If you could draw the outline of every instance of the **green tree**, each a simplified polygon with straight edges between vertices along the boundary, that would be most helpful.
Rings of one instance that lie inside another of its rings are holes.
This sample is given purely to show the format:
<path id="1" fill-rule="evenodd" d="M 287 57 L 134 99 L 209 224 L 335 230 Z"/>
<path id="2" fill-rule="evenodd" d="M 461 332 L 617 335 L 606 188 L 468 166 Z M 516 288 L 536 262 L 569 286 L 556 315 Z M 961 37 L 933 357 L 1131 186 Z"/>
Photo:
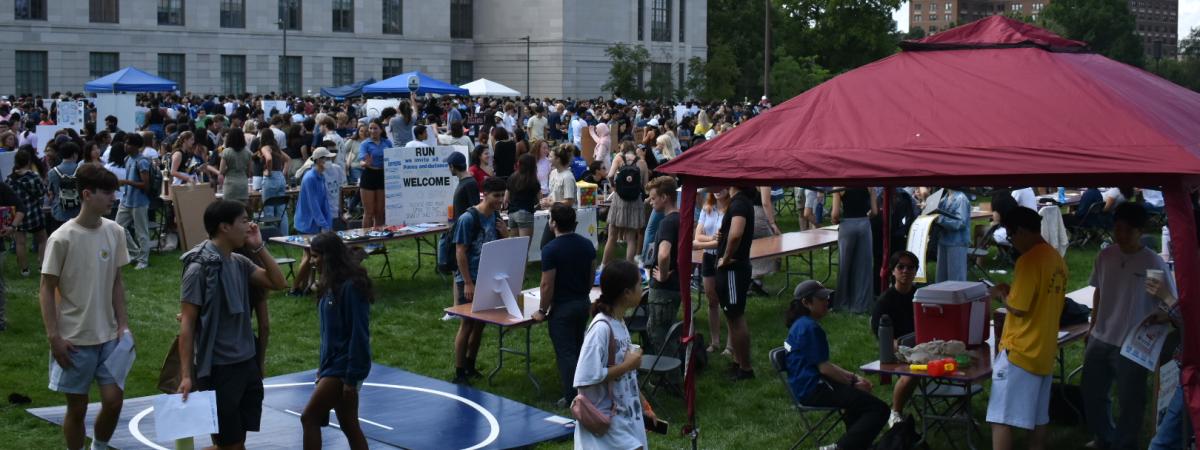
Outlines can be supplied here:
<path id="1" fill-rule="evenodd" d="M 1188 37 L 1180 40 L 1178 47 L 1178 52 L 1186 59 L 1200 59 L 1200 26 L 1191 29 Z"/>
<path id="2" fill-rule="evenodd" d="M 671 70 L 670 64 L 652 64 L 651 77 L 645 91 L 646 97 L 661 100 L 669 100 L 673 98 L 674 93 Z"/>
<path id="3" fill-rule="evenodd" d="M 681 98 L 692 97 L 701 97 L 705 96 L 706 78 L 706 61 L 699 57 L 694 57 L 688 60 L 687 67 L 687 77 L 683 89 L 685 91 Z"/>
<path id="4" fill-rule="evenodd" d="M 914 40 L 921 39 L 927 36 L 926 32 L 924 28 L 920 26 L 916 26 L 914 27 L 910 27 L 909 31 L 905 34 L 904 39 L 909 40 Z"/>
<path id="5" fill-rule="evenodd" d="M 791 55 L 814 55 L 819 64 L 835 74 L 850 70 L 892 54 L 897 51 L 896 29 L 891 13 L 900 7 L 900 0 L 775 0 L 782 18 L 780 28 L 774 33 L 776 48 L 781 48 Z"/>
<path id="6" fill-rule="evenodd" d="M 602 87 L 602 89 L 615 95 L 619 94 L 628 98 L 644 98 L 644 93 L 640 87 L 638 81 L 644 69 L 650 61 L 649 51 L 641 45 L 626 45 L 622 43 L 617 43 L 605 49 L 605 54 L 610 58 L 612 65 L 610 69 L 609 78 Z"/>
<path id="7" fill-rule="evenodd" d="M 707 100 L 716 100 L 729 99 L 735 97 L 735 86 L 741 73 L 735 57 L 730 47 L 726 45 L 719 45 L 711 50 L 711 56 L 704 68 L 705 77 L 704 92 L 701 97 Z"/>
<path id="8" fill-rule="evenodd" d="M 745 97 L 757 98 L 762 94 L 764 18 L 764 0 L 708 0 L 707 26 L 709 55 L 706 69 L 708 86 L 703 97 L 716 100 L 740 98 Z M 773 39 L 779 39 L 779 14 L 772 14 Z M 734 73 L 732 77 L 720 76 L 714 78 L 710 72 Z M 719 64 L 715 64 L 719 56 L 729 56 Z M 718 50 L 723 47 L 726 54 L 719 55 Z M 728 85 L 712 85 L 713 82 L 728 83 Z"/>
<path id="9" fill-rule="evenodd" d="M 1064 37 L 1087 42 L 1092 49 L 1112 59 L 1136 66 L 1141 67 L 1144 61 L 1142 41 L 1135 35 L 1135 19 L 1125 0 L 1055 0 L 1044 8 L 1044 18 L 1057 25 L 1064 33 Z"/>
<path id="10" fill-rule="evenodd" d="M 831 75 L 829 71 L 817 64 L 816 57 L 812 56 L 795 58 L 782 51 L 778 51 L 778 59 L 771 69 L 772 101 L 778 104 L 806 91 L 829 79 Z"/>

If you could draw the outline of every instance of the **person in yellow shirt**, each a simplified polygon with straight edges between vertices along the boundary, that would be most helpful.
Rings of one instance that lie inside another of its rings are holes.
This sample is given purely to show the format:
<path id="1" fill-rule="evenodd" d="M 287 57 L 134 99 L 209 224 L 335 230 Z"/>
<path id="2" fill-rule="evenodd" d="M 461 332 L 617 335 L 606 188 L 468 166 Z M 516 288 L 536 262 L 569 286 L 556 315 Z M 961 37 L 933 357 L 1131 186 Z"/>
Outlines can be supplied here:
<path id="1" fill-rule="evenodd" d="M 1001 284 L 992 288 L 991 294 L 1002 300 L 1008 312 L 1000 342 L 1000 351 L 993 362 L 992 389 L 987 412 L 987 421 L 992 424 L 993 449 L 1000 450 L 1012 449 L 1013 427 L 1033 431 L 1029 443 L 1031 449 L 1043 449 L 1049 420 L 1048 412 L 1052 374 L 1057 346 L 1057 334 L 1066 291 L 1067 270 L 1063 257 L 1041 237 L 1041 217 L 1030 208 L 1016 208 L 1004 217 L 1002 223 L 1007 231 L 1009 240 L 1021 255 L 1016 264 L 1012 286 Z"/>

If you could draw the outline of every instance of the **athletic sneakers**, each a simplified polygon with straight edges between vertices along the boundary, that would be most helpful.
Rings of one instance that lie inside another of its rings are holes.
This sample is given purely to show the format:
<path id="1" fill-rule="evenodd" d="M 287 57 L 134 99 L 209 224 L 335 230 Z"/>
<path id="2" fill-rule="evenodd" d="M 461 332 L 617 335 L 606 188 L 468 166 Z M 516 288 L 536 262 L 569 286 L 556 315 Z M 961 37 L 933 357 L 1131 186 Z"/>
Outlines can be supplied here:
<path id="1" fill-rule="evenodd" d="M 822 446 L 821 445 L 820 450 L 838 450 L 838 448 L 837 444 L 830 444 L 828 445 Z"/>
<path id="2" fill-rule="evenodd" d="M 448 321 L 460 319 L 459 316 L 457 316 L 446 313 L 441 319 L 443 321 Z"/>
<path id="3" fill-rule="evenodd" d="M 29 277 L 30 275 L 30 270 L 27 266 L 26 268 L 23 268 L 20 273 L 21 277 Z"/>
<path id="4" fill-rule="evenodd" d="M 889 429 L 899 422 L 903 421 L 903 417 L 899 411 L 892 410 L 889 418 L 887 422 L 887 426 Z"/>
<path id="5" fill-rule="evenodd" d="M 147 269 L 149 267 L 148 263 L 144 262 L 138 262 L 135 267 L 134 269 L 139 271 Z"/>

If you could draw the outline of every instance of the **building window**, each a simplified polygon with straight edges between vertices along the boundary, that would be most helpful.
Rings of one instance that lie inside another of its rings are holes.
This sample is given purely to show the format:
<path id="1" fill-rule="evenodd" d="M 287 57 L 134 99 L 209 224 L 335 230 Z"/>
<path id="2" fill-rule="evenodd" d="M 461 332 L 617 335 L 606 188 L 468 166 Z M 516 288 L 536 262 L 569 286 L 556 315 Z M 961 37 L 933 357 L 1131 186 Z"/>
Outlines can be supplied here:
<path id="1" fill-rule="evenodd" d="M 947 2 L 947 3 L 944 4 L 944 9 L 947 13 L 948 12 L 952 11 L 952 3 Z"/>
<path id="2" fill-rule="evenodd" d="M 332 23 L 333 32 L 354 32 L 354 19 L 353 14 L 354 8 L 354 4 L 353 0 L 333 0 Z"/>
<path id="3" fill-rule="evenodd" d="M 679 4 L 679 42 L 685 42 L 686 32 L 686 25 L 687 21 L 686 14 L 686 0 L 678 0 Z"/>
<path id="4" fill-rule="evenodd" d="M 637 40 L 640 41 L 644 40 L 644 15 L 645 7 L 644 0 L 638 0 L 637 5 Z"/>
<path id="5" fill-rule="evenodd" d="M 937 26 L 933 25 L 931 25 L 928 29 L 930 34 L 936 33 L 938 29 Z"/>
<path id="6" fill-rule="evenodd" d="M 170 54 L 160 53 L 158 56 L 158 76 L 176 82 L 178 91 L 185 91 L 185 54 Z"/>
<path id="7" fill-rule="evenodd" d="M 687 64 L 681 62 L 677 67 L 677 85 L 681 88 L 686 87 L 686 77 L 685 73 Z"/>
<path id="8" fill-rule="evenodd" d="M 652 15 L 651 39 L 654 41 L 667 42 L 671 42 L 671 17 L 670 4 L 671 0 L 654 0 Z"/>
<path id="9" fill-rule="evenodd" d="M 1039 12 L 1043 9 L 1044 5 L 1043 3 L 1034 3 L 1032 7 L 1033 11 L 1038 12 Z"/>
<path id="10" fill-rule="evenodd" d="M 1011 7 L 1012 11 L 1017 12 L 1021 12 L 1023 9 L 1023 4 L 1021 3 L 1015 3 L 1011 5 Z"/>
<path id="11" fill-rule="evenodd" d="M 291 30 L 302 30 L 302 12 L 300 0 L 279 0 L 278 6 L 279 8 L 279 18 L 284 29 Z"/>
<path id="12" fill-rule="evenodd" d="M 917 11 L 916 12 L 922 11 L 922 4 L 916 3 L 917 4 L 913 4 L 913 11 Z"/>
<path id="13" fill-rule="evenodd" d="M 300 56 L 280 56 L 280 63 L 279 83 L 281 94 L 297 94 L 301 92 L 302 79 L 301 75 L 302 59 Z"/>
<path id="14" fill-rule="evenodd" d="M 383 34 L 403 34 L 403 0 L 383 0 L 382 10 L 383 26 Z"/>
<path id="15" fill-rule="evenodd" d="M 245 0 L 221 0 L 220 9 L 220 26 L 223 28 L 245 28 Z"/>
<path id="16" fill-rule="evenodd" d="M 89 19 L 91 23 L 119 23 L 119 0 L 89 0 Z"/>
<path id="17" fill-rule="evenodd" d="M 922 16 L 920 15 L 914 15 L 913 18 L 913 22 L 920 22 Z"/>
<path id="18" fill-rule="evenodd" d="M 403 73 L 403 59 L 399 58 L 383 58 L 383 68 L 382 79 L 387 79 L 397 75 Z"/>
<path id="19" fill-rule="evenodd" d="M 473 0 L 451 0 L 451 37 L 456 38 L 469 39 L 473 37 Z"/>
<path id="20" fill-rule="evenodd" d="M 650 94 L 662 97 L 669 97 L 673 88 L 671 77 L 671 63 L 651 63 L 651 85 L 655 92 L 651 92 Z"/>
<path id="21" fill-rule="evenodd" d="M 16 94 L 21 95 L 29 94 L 38 95 L 47 95 L 47 52 L 41 51 L 15 51 L 15 74 Z"/>
<path id="22" fill-rule="evenodd" d="M 14 9 L 14 15 L 16 20 L 46 20 L 47 9 L 46 4 L 47 0 L 15 0 Z"/>
<path id="23" fill-rule="evenodd" d="M 938 16 L 936 14 L 933 14 L 929 15 L 929 21 L 936 21 Z"/>
<path id="24" fill-rule="evenodd" d="M 119 69 L 119 54 L 114 52 L 91 52 L 89 55 L 89 74 L 92 79 L 96 79 L 116 71 Z"/>
<path id="25" fill-rule="evenodd" d="M 951 16 L 950 14 L 946 14 L 945 16 L 944 14 L 944 19 L 948 24 L 951 20 Z"/>
<path id="26" fill-rule="evenodd" d="M 182 26 L 185 24 L 184 19 L 184 0 L 159 0 L 158 9 L 158 25 L 165 25 Z"/>
<path id="27" fill-rule="evenodd" d="M 221 82 L 222 92 L 226 94 L 240 94 L 246 92 L 246 60 L 244 55 L 221 55 Z"/>
<path id="28" fill-rule="evenodd" d="M 350 57 L 333 57 L 333 84 L 336 86 L 347 85 L 354 82 L 354 58 Z"/>
<path id="29" fill-rule="evenodd" d="M 451 83 L 455 85 L 465 84 L 473 81 L 473 61 L 457 60 L 451 60 Z"/>

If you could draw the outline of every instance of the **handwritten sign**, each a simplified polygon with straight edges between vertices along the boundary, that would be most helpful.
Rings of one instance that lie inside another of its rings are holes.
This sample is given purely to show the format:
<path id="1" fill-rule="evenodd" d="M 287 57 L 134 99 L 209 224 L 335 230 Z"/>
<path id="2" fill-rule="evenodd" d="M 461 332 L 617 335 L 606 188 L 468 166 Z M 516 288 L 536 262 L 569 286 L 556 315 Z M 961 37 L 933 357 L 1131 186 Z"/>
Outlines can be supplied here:
<path id="1" fill-rule="evenodd" d="M 438 146 L 434 147 L 407 147 L 384 149 L 385 211 L 387 225 L 402 225 L 435 222 L 446 222 L 448 214 L 447 208 L 451 203 L 458 181 L 450 172 L 444 159 L 457 150 L 452 146 Z"/>

